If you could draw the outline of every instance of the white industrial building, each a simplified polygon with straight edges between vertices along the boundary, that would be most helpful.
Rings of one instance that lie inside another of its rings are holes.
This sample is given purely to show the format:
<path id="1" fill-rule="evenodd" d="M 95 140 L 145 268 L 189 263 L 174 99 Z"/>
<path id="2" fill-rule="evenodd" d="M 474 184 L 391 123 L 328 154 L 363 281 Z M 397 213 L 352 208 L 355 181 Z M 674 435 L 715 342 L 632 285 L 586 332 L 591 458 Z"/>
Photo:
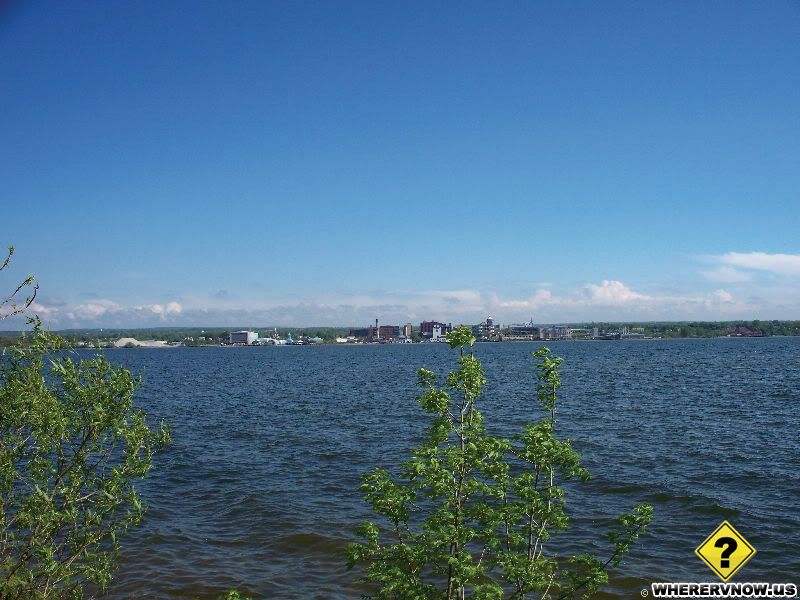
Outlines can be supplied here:
<path id="1" fill-rule="evenodd" d="M 258 337 L 258 333 L 251 331 L 244 330 L 242 331 L 231 332 L 229 335 L 229 342 L 232 344 L 238 344 L 251 345 L 257 341 Z"/>

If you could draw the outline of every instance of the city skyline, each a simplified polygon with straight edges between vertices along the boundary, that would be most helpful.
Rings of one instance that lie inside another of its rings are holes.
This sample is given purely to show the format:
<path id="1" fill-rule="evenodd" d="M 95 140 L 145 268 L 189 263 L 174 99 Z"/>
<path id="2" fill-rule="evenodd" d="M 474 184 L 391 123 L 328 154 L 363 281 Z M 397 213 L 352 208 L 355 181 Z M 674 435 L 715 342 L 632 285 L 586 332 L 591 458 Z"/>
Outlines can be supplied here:
<path id="1" fill-rule="evenodd" d="M 800 319 L 800 176 L 795 160 L 800 152 L 800 7 L 792 2 L 673 4 L 470 6 L 325 5 L 254 2 L 185 5 L 148 2 L 110 7 L 98 1 L 72 6 L 14 2 L 0 7 L 0 77 L 11 84 L 0 99 L 1 243 L 17 247 L 12 268 L 0 277 L 4 291 L 32 272 L 41 285 L 33 310 L 55 329 L 79 327 L 227 326 L 248 323 L 342 326 L 435 319 L 476 323 L 490 313 L 500 322 L 552 322 Z M 5 330 L 22 326 L 19 317 L 1 323 Z"/>

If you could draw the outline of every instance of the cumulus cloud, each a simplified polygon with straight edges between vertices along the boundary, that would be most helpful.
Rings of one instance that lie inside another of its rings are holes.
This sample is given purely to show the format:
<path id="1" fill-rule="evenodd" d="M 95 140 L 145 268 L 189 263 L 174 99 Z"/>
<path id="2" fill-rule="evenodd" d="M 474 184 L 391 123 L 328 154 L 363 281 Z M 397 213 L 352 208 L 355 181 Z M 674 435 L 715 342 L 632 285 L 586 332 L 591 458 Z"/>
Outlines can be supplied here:
<path id="1" fill-rule="evenodd" d="M 541 290 L 526 300 L 498 300 L 495 304 L 498 314 L 522 315 L 533 310 L 539 322 L 582 322 L 596 320 L 666 320 L 746 318 L 761 307 L 749 300 L 739 300 L 727 290 L 721 289 L 708 293 L 681 294 L 677 293 L 661 294 L 640 292 L 618 280 L 604 280 L 599 283 L 589 283 L 575 290 L 561 294 L 556 294 L 549 290 Z"/>
<path id="2" fill-rule="evenodd" d="M 181 313 L 183 309 L 180 303 L 175 302 L 171 302 L 165 305 L 157 304 L 141 307 L 144 310 L 149 310 L 154 314 L 159 316 L 162 320 L 171 315 L 176 315 Z"/>
<path id="3" fill-rule="evenodd" d="M 39 315 L 48 325 L 67 328 L 76 327 L 94 327 L 117 326 L 122 327 L 155 325 L 154 318 L 161 324 L 167 323 L 183 312 L 183 306 L 174 300 L 165 304 L 158 303 L 134 305 L 126 305 L 110 299 L 97 298 L 89 302 L 80 302 L 72 304 L 63 301 L 51 302 L 45 300 L 32 304 L 28 312 Z"/>
<path id="4" fill-rule="evenodd" d="M 28 312 L 39 315 L 40 317 L 45 319 L 50 317 L 59 309 L 54 305 L 50 305 L 39 302 L 33 302 L 30 306 Z"/>
<path id="5" fill-rule="evenodd" d="M 765 313 L 772 305 L 749 294 L 744 300 L 725 288 L 705 293 L 645 292 L 618 280 L 607 279 L 564 290 L 538 288 L 526 296 L 511 296 L 477 290 L 392 290 L 355 294 L 328 294 L 314 298 L 273 299 L 248 302 L 211 296 L 182 298 L 180 303 L 176 301 L 130 305 L 107 299 L 56 306 L 37 304 L 34 311 L 40 314 L 50 326 L 58 328 L 83 327 L 142 327 L 163 325 L 253 327 L 263 326 L 366 325 L 378 317 L 384 323 L 402 323 L 433 319 L 457 323 L 476 323 L 490 314 L 503 323 L 526 321 L 531 318 L 540 323 L 602 321 L 667 320 L 749 318 L 790 318 L 800 313 L 800 306 L 788 296 L 774 306 L 783 312 L 776 317 Z"/>
<path id="6" fill-rule="evenodd" d="M 599 285 L 590 283 L 584 286 L 584 292 L 590 301 L 602 305 L 612 305 L 625 304 L 637 301 L 647 301 L 652 299 L 648 296 L 634 291 L 619 281 L 611 280 L 603 280 Z"/>
<path id="7" fill-rule="evenodd" d="M 76 305 L 69 311 L 74 315 L 80 315 L 89 318 L 98 318 L 110 312 L 119 312 L 123 307 L 118 303 L 114 301 L 106 299 L 98 299 L 90 302 L 82 303 Z"/>

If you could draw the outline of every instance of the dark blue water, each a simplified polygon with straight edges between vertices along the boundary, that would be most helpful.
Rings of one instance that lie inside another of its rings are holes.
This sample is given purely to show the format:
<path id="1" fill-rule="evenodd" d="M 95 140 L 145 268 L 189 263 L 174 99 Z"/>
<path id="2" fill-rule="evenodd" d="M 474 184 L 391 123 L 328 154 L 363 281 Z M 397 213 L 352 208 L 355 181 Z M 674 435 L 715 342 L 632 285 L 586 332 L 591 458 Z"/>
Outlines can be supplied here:
<path id="1" fill-rule="evenodd" d="M 371 516 L 356 491 L 361 474 L 377 466 L 394 467 L 420 439 L 426 419 L 416 405 L 415 369 L 424 366 L 442 372 L 453 364 L 454 354 L 443 344 L 389 346 L 138 349 L 109 351 L 106 356 L 145 377 L 137 397 L 141 408 L 174 424 L 174 441 L 141 488 L 150 509 L 144 524 L 125 538 L 122 567 L 110 592 L 114 598 L 212 598 L 232 586 L 264 598 L 353 598 L 361 593 L 344 567 L 341 553 L 357 524 Z M 594 478 L 589 484 L 570 487 L 568 500 L 574 517 L 574 529 L 557 543 L 562 552 L 606 552 L 602 534 L 610 519 L 639 501 L 655 505 L 655 520 L 648 534 L 614 573 L 607 594 L 627 598 L 649 581 L 712 581 L 715 577 L 692 551 L 724 519 L 731 521 L 759 552 L 734 579 L 746 581 L 797 581 L 800 565 L 800 338 L 560 342 L 550 346 L 565 359 L 560 416 L 560 433 L 574 440 Z M 478 344 L 489 382 L 481 408 L 499 432 L 510 433 L 537 415 L 531 358 L 535 343 Z"/>

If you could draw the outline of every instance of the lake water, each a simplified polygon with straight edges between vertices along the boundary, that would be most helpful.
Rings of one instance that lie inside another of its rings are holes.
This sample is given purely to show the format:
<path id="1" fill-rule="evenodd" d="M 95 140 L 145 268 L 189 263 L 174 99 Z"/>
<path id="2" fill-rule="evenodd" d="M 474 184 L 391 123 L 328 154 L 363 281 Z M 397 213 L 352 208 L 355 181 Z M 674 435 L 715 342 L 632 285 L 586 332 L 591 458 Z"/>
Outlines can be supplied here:
<path id="1" fill-rule="evenodd" d="M 122 565 L 109 594 L 115 598 L 213 598 L 232 586 L 261 598 L 357 598 L 361 592 L 344 566 L 342 551 L 357 524 L 371 516 L 356 490 L 361 474 L 377 466 L 395 467 L 420 440 L 426 418 L 416 405 L 416 369 L 423 366 L 443 373 L 454 364 L 455 354 L 443 344 L 230 348 L 126 349 L 108 351 L 106 356 L 145 377 L 136 400 L 150 415 L 164 418 L 174 425 L 174 444 L 158 459 L 149 479 L 139 487 L 150 508 L 143 524 L 124 539 Z M 758 551 L 733 581 L 797 581 L 800 567 L 800 338 L 673 340 L 552 343 L 551 348 L 565 359 L 560 407 L 560 434 L 573 439 L 593 477 L 591 483 L 569 487 L 568 506 L 574 519 L 570 535 L 556 542 L 565 553 L 607 550 L 598 529 L 639 501 L 655 506 L 655 519 L 649 532 L 613 574 L 606 597 L 631 597 L 650 581 L 712 581 L 716 578 L 692 551 L 724 519 L 728 519 Z M 477 344 L 489 381 L 481 406 L 490 424 L 505 434 L 537 416 L 531 355 L 538 343 Z"/>

